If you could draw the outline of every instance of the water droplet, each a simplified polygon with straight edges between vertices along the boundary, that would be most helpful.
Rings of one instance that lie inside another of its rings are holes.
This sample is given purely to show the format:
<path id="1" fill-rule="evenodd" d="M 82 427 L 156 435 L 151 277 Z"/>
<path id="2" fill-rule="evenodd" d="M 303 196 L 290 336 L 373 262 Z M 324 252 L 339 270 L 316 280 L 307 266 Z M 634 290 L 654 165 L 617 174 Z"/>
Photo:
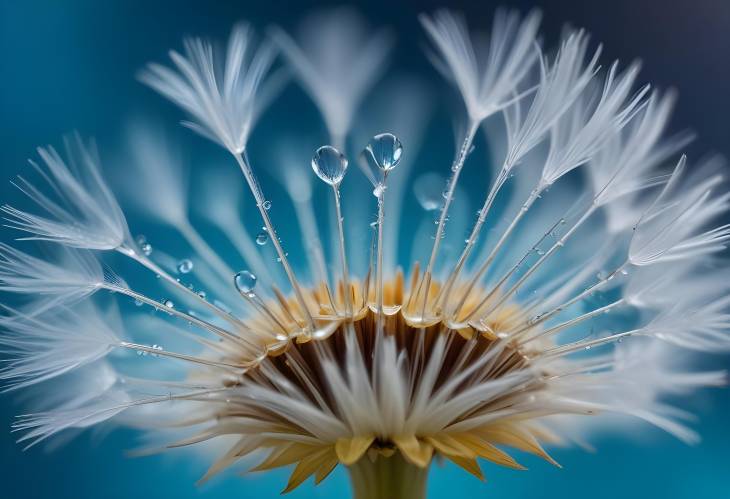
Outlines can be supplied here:
<path id="1" fill-rule="evenodd" d="M 382 183 L 378 183 L 375 187 L 372 192 L 373 194 L 376 198 L 380 198 L 384 193 L 386 188 Z"/>
<path id="2" fill-rule="evenodd" d="M 373 137 L 366 147 L 366 151 L 370 154 L 376 164 L 382 171 L 386 172 L 392 169 L 398 165 L 400 161 L 403 149 L 401 142 L 396 136 L 390 133 L 382 133 Z"/>
<path id="3" fill-rule="evenodd" d="M 186 274 L 192 271 L 193 267 L 193 262 L 189 259 L 184 259 L 179 262 L 178 261 L 177 269 L 179 273 Z"/>
<path id="4" fill-rule="evenodd" d="M 272 204 L 270 200 L 265 200 L 262 205 L 263 209 L 268 211 L 271 207 Z"/>
<path id="5" fill-rule="evenodd" d="M 139 307 L 143 305 L 144 304 L 141 300 L 137 299 L 135 299 L 134 302 L 135 306 Z"/>
<path id="6" fill-rule="evenodd" d="M 168 300 L 164 300 L 163 303 L 165 306 L 166 307 L 171 309 L 174 308 L 174 302 L 170 301 L 172 300 L 166 299 Z"/>
<path id="7" fill-rule="evenodd" d="M 198 297 L 200 297 L 202 299 L 206 299 L 207 294 L 206 293 L 204 290 L 201 290 L 197 292 Z"/>
<path id="8" fill-rule="evenodd" d="M 590 350 L 591 348 L 591 346 L 589 345 L 587 346 L 585 346 L 585 350 Z"/>
<path id="9" fill-rule="evenodd" d="M 141 249 L 143 253 L 145 256 L 149 256 L 152 252 L 152 245 L 146 242 L 141 245 Z"/>
<path id="10" fill-rule="evenodd" d="M 429 211 L 433 211 L 439 208 L 441 204 L 441 193 L 444 183 L 444 179 L 439 175 L 435 173 L 426 173 L 418 177 L 413 184 L 414 193 L 419 203 L 424 210 Z"/>
<path id="11" fill-rule="evenodd" d="M 317 149 L 311 161 L 312 168 L 315 173 L 321 180 L 330 185 L 339 185 L 344 177 L 348 166 L 348 161 L 339 150 L 331 146 L 326 145 Z"/>
<path id="12" fill-rule="evenodd" d="M 252 273 L 246 270 L 237 273 L 234 277 L 234 283 L 238 291 L 242 293 L 248 294 L 252 292 L 255 286 L 257 281 L 257 277 Z"/>
<path id="13" fill-rule="evenodd" d="M 267 232 L 263 231 L 259 233 L 258 233 L 255 240 L 257 245 L 261 246 L 265 245 L 268 241 L 268 236 Z"/>

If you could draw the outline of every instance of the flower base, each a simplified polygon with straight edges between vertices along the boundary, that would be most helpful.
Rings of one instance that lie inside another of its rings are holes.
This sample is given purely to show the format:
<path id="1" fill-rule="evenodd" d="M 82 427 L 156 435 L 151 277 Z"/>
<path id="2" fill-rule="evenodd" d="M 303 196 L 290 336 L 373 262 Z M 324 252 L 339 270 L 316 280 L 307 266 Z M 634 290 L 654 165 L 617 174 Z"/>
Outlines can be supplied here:
<path id="1" fill-rule="evenodd" d="M 406 461 L 397 451 L 392 457 L 379 456 L 373 461 L 366 455 L 355 464 L 349 467 L 350 476 L 355 499 L 424 499 L 426 495 L 426 487 L 428 468 L 421 468 Z"/>

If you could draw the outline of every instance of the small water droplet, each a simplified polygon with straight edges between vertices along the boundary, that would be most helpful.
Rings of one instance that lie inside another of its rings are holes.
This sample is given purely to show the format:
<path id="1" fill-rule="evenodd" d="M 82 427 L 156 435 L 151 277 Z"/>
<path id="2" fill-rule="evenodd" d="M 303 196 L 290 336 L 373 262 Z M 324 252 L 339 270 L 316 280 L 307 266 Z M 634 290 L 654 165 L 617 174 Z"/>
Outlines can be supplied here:
<path id="1" fill-rule="evenodd" d="M 257 281 L 257 277 L 252 273 L 246 270 L 239 272 L 234 276 L 234 283 L 238 291 L 242 293 L 247 294 L 251 293 L 255 287 Z"/>
<path id="2" fill-rule="evenodd" d="M 177 269 L 179 273 L 186 274 L 192 271 L 193 267 L 193 262 L 189 259 L 184 259 L 179 262 L 178 261 Z"/>
<path id="3" fill-rule="evenodd" d="M 144 304 L 141 300 L 137 299 L 135 299 L 134 302 L 135 306 L 139 307 L 143 305 Z"/>
<path id="4" fill-rule="evenodd" d="M 330 185 L 339 185 L 344 177 L 348 166 L 348 161 L 340 151 L 332 146 L 326 145 L 317 149 L 312 159 L 311 164 L 312 168 L 315 173 L 321 180 Z"/>
<path id="5" fill-rule="evenodd" d="M 167 299 L 163 301 L 164 306 L 171 309 L 174 308 L 174 302 L 168 299 Z"/>
<path id="6" fill-rule="evenodd" d="M 382 171 L 386 172 L 396 167 L 399 163 L 402 155 L 403 149 L 401 142 L 396 136 L 390 133 L 383 133 L 374 136 L 366 147 L 366 151 L 370 154 L 376 164 Z"/>
<path id="7" fill-rule="evenodd" d="M 268 241 L 268 236 L 267 232 L 263 231 L 258 233 L 255 240 L 257 245 L 261 246 L 265 245 Z"/>
<path id="8" fill-rule="evenodd" d="M 150 243 L 144 242 L 146 243 L 141 244 L 141 249 L 143 253 L 145 256 L 149 256 L 152 252 L 152 247 Z"/>
<path id="9" fill-rule="evenodd" d="M 198 297 L 200 297 L 202 299 L 206 299 L 207 294 L 206 293 L 204 290 L 201 290 L 197 292 Z"/>
<path id="10" fill-rule="evenodd" d="M 271 207 L 272 204 L 270 200 L 265 200 L 262 205 L 263 209 L 268 211 Z"/>

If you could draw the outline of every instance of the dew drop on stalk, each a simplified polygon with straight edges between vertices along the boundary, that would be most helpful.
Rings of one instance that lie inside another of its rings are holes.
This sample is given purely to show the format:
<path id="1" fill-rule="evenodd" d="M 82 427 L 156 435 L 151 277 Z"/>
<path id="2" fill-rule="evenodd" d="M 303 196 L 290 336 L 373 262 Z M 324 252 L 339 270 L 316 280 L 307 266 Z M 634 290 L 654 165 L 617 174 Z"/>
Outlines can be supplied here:
<path id="1" fill-rule="evenodd" d="M 255 240 L 257 245 L 261 246 L 265 245 L 268 241 L 268 234 L 264 231 L 258 233 Z"/>
<path id="2" fill-rule="evenodd" d="M 178 263 L 177 268 L 178 272 L 182 274 L 186 274 L 192 271 L 193 267 L 193 262 L 189 259 L 184 259 L 179 262 Z"/>
<path id="3" fill-rule="evenodd" d="M 237 273 L 234 277 L 234 283 L 237 290 L 241 293 L 248 294 L 252 292 L 256 285 L 257 277 L 249 271 L 245 270 Z"/>
<path id="4" fill-rule="evenodd" d="M 312 169 L 319 178 L 327 184 L 335 186 L 340 184 L 346 172 L 348 165 L 348 161 L 340 151 L 332 146 L 326 145 L 317 149 L 311 161 Z"/>
<path id="5" fill-rule="evenodd" d="M 141 249 L 142 251 L 145 256 L 149 256 L 152 252 L 152 247 L 150 243 L 149 243 L 146 242 L 141 245 Z"/>
<path id="6" fill-rule="evenodd" d="M 378 168 L 385 172 L 390 170 L 397 166 L 401 159 L 403 148 L 399 139 L 394 135 L 390 133 L 383 133 L 374 136 L 366 147 L 366 151 L 370 154 Z"/>

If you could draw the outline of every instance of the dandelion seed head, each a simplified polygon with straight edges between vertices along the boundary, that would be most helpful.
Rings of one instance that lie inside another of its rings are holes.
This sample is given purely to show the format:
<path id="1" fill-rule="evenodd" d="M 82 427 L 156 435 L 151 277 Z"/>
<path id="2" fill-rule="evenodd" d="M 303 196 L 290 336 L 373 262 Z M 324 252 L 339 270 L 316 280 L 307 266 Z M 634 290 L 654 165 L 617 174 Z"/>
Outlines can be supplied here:
<path id="1" fill-rule="evenodd" d="M 431 462 L 444 458 L 482 479 L 481 460 L 523 470 L 511 451 L 526 451 L 557 465 L 548 447 L 607 429 L 620 429 L 616 417 L 648 422 L 691 444 L 699 437 L 663 398 L 726 383 L 726 373 L 697 371 L 688 352 L 721 352 L 730 349 L 727 265 L 721 257 L 730 239 L 730 226 L 718 224 L 730 206 L 724 160 L 716 156 L 694 164 L 681 152 L 692 136 L 666 134 L 675 96 L 641 83 L 638 63 L 600 65 L 601 51 L 583 30 L 567 31 L 554 53 L 537 44 L 540 14 L 499 11 L 486 39 L 469 30 L 461 15 L 446 11 L 420 16 L 436 68 L 456 87 L 466 106 L 467 124 L 459 134 L 452 162 L 436 170 L 424 134 L 429 96 L 416 82 L 400 80 L 390 88 L 383 117 L 360 125 L 358 111 L 382 74 L 392 40 L 387 31 L 371 31 L 351 9 L 313 15 L 295 39 L 277 27 L 256 44 L 248 24 L 235 25 L 224 54 L 202 39 L 186 40 L 184 54 L 171 51 L 172 68 L 152 63 L 139 78 L 191 116 L 188 127 L 226 148 L 231 165 L 216 165 L 188 184 L 187 170 L 168 142 L 141 125 L 132 129 L 132 198 L 148 218 L 179 234 L 187 249 L 176 255 L 163 235 L 132 238 L 126 218 L 102 175 L 95 149 L 77 137 L 67 140 L 67 159 L 51 147 L 39 149 L 41 162 L 32 164 L 45 186 L 22 179 L 16 183 L 43 214 L 4 206 L 9 226 L 41 247 L 0 244 L 0 291 L 19 294 L 20 306 L 2 305 L 0 344 L 6 361 L 0 371 L 5 389 L 36 392 L 35 411 L 18 418 L 13 427 L 29 447 L 62 433 L 101 424 L 149 428 L 148 440 L 182 448 L 220 441 L 226 448 L 216 454 L 203 482 L 241 460 L 259 459 L 254 471 L 293 465 L 286 493 L 313 476 L 317 484 L 339 465 L 347 466 L 358 494 L 384 484 L 420 498 Z M 247 146 L 257 118 L 282 86 L 278 65 L 288 66 L 319 109 L 329 134 L 322 144 L 300 155 L 294 145 L 278 147 L 282 168 L 263 168 Z M 157 277 L 155 294 L 138 289 L 119 256 Z M 288 196 L 272 203 L 258 174 L 272 171 Z M 462 188 L 470 168 L 492 177 L 483 191 Z M 488 164 L 476 138 L 482 129 L 489 144 Z M 406 215 L 411 193 L 422 209 L 419 216 Z M 207 237 L 198 219 L 217 229 L 217 237 Z M 354 160 L 365 179 L 346 173 Z M 277 232 L 283 220 L 299 230 Z M 244 218 L 259 215 L 254 231 Z M 219 236 L 235 253 L 222 251 Z M 351 158 L 351 143 L 362 153 Z M 284 56 L 275 62 L 274 45 Z"/>

